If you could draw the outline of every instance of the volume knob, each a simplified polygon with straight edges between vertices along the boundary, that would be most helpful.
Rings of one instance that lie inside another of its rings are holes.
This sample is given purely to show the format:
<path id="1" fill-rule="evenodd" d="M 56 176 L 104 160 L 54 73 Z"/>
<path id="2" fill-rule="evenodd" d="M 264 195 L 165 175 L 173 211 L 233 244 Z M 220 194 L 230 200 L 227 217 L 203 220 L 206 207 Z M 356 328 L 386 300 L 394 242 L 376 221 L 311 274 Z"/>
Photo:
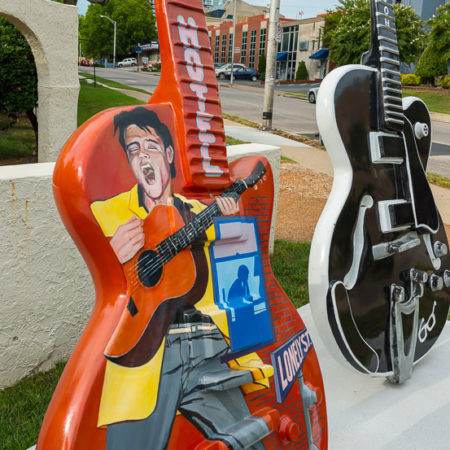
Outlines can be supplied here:
<path id="1" fill-rule="evenodd" d="M 444 281 L 442 277 L 441 277 L 437 275 L 433 274 L 429 276 L 428 282 L 429 288 L 434 292 L 438 291 L 443 289 L 444 285 Z"/>
<path id="2" fill-rule="evenodd" d="M 416 122 L 414 126 L 414 130 L 416 138 L 419 140 L 429 135 L 429 128 L 428 124 L 419 122 Z"/>

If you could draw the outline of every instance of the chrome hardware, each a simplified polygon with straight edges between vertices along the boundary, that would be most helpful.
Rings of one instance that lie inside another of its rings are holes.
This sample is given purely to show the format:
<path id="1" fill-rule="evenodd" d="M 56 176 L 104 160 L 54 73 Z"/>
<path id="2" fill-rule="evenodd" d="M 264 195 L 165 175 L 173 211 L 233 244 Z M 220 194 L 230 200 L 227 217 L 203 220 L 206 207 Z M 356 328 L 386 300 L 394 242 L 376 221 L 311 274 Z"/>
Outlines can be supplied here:
<path id="1" fill-rule="evenodd" d="M 398 239 L 389 242 L 377 244 L 372 247 L 372 253 L 374 260 L 380 260 L 411 249 L 420 245 L 421 242 L 418 236 L 417 232 L 413 231 Z"/>
<path id="2" fill-rule="evenodd" d="M 439 276 L 435 274 L 431 274 L 428 280 L 428 286 L 431 290 L 431 291 L 435 292 L 443 289 L 444 285 L 444 280 Z"/>
<path id="3" fill-rule="evenodd" d="M 447 255 L 448 251 L 447 245 L 446 244 L 439 241 L 435 241 L 433 245 L 434 253 L 436 257 L 441 257 Z"/>
<path id="4" fill-rule="evenodd" d="M 443 276 L 443 281 L 446 287 L 450 287 L 450 270 L 445 270 Z"/>
<path id="5" fill-rule="evenodd" d="M 428 136 L 429 134 L 429 128 L 427 124 L 425 123 L 416 122 L 414 126 L 414 130 L 416 138 L 420 140 L 421 139 Z"/>

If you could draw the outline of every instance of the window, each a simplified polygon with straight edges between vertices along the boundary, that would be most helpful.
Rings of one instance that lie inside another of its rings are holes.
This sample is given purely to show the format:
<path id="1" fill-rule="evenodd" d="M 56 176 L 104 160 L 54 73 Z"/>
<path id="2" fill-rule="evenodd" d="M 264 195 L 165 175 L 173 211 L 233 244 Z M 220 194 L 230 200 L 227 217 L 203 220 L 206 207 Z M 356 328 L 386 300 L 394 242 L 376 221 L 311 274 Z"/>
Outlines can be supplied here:
<path id="1" fill-rule="evenodd" d="M 221 54 L 221 63 L 225 63 L 226 44 L 227 39 L 227 35 L 222 35 L 222 39 Z"/>
<path id="2" fill-rule="evenodd" d="M 300 41 L 299 48 L 300 51 L 307 51 L 309 48 L 309 41 L 307 40 L 305 41 Z"/>
<path id="3" fill-rule="evenodd" d="M 247 31 L 246 31 L 242 34 L 241 53 L 241 63 L 244 64 L 246 63 L 247 49 Z"/>
<path id="4" fill-rule="evenodd" d="M 256 30 L 252 30 L 251 33 L 250 42 L 249 61 L 249 67 L 253 68 L 255 64 L 255 57 L 256 37 Z"/>
<path id="5" fill-rule="evenodd" d="M 220 34 L 216 35 L 215 40 L 214 58 L 214 62 L 218 63 L 219 51 L 219 46 Z"/>
<path id="6" fill-rule="evenodd" d="M 234 44 L 233 33 L 230 33 L 229 36 L 229 41 L 228 58 L 228 62 L 232 63 L 231 62 L 233 57 L 233 50 Z"/>
<path id="7" fill-rule="evenodd" d="M 259 55 L 261 55 L 265 53 L 266 39 L 266 32 L 267 32 L 266 28 L 262 29 L 261 28 L 260 34 L 259 51 Z"/>
<path id="8" fill-rule="evenodd" d="M 298 26 L 292 26 L 290 27 L 284 27 L 282 37 L 281 43 L 278 44 L 278 53 L 286 53 L 285 59 L 277 62 L 277 78 L 283 80 L 295 80 L 295 72 L 298 41 Z"/>

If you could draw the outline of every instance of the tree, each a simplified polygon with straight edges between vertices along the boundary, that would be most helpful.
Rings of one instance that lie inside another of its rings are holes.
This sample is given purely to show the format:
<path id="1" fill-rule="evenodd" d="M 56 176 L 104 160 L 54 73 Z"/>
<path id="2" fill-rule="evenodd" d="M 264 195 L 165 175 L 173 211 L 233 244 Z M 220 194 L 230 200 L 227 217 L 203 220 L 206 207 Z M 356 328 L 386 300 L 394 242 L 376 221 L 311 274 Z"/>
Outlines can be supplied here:
<path id="1" fill-rule="evenodd" d="M 297 69 L 296 76 L 295 80 L 308 80 L 309 78 L 305 62 L 304 61 L 300 61 L 300 62 Z"/>
<path id="2" fill-rule="evenodd" d="M 263 52 L 259 57 L 258 66 L 259 77 L 262 81 L 263 80 L 265 79 L 266 65 L 266 58 Z"/>
<path id="3" fill-rule="evenodd" d="M 450 59 L 450 3 L 447 3 L 439 7 L 436 12 L 436 15 L 427 22 L 431 30 L 429 36 L 429 45 L 432 51 L 437 53 L 447 60 Z"/>
<path id="4" fill-rule="evenodd" d="M 447 74 L 447 59 L 440 54 L 433 50 L 431 46 L 428 46 L 420 57 L 419 62 L 415 70 L 415 74 L 421 77 L 422 82 L 434 84 L 434 79 L 439 76 Z"/>
<path id="5" fill-rule="evenodd" d="M 360 63 L 361 55 L 370 48 L 371 37 L 370 20 L 370 4 L 368 0 L 340 0 L 340 4 L 335 11 L 329 11 L 325 19 L 326 23 L 324 30 L 324 40 L 330 50 L 330 59 L 339 65 Z M 396 22 L 398 46 L 401 60 L 407 64 L 415 62 L 423 49 L 424 41 L 423 22 L 411 7 L 396 3 L 394 10 Z"/>
<path id="6" fill-rule="evenodd" d="M 34 109 L 37 103 L 37 79 L 36 68 L 30 46 L 18 29 L 5 18 L 0 17 L 0 111 L 6 114 L 10 120 L 10 126 L 14 125 L 19 114 L 26 113 L 34 129 L 36 140 L 36 147 L 37 149 L 38 128 L 37 119 L 34 113 Z"/>
<path id="7" fill-rule="evenodd" d="M 100 17 L 102 14 L 117 22 L 117 36 L 116 53 L 119 55 L 127 55 L 131 47 L 141 43 L 146 43 L 156 38 L 156 32 L 155 21 L 149 0 L 110 0 L 106 6 L 102 6 L 98 4 L 93 4 L 89 5 L 85 18 L 80 20 L 79 27 L 80 38 L 85 41 L 81 41 L 83 54 L 89 57 L 99 58 L 104 55 L 112 54 L 113 48 L 113 25 L 107 20 Z M 95 54 L 89 42 L 85 40 L 94 40 L 95 45 Z"/>

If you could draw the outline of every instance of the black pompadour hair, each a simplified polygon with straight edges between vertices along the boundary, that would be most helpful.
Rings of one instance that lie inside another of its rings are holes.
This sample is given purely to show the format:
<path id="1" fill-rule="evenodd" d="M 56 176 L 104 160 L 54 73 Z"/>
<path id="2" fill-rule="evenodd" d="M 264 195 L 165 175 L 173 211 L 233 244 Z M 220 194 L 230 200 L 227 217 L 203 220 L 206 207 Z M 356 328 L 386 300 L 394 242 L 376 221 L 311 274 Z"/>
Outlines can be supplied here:
<path id="1" fill-rule="evenodd" d="M 167 149 L 170 145 L 175 150 L 170 132 L 167 126 L 161 121 L 156 113 L 143 107 L 137 107 L 129 111 L 122 111 L 114 117 L 114 133 L 119 132 L 118 140 L 125 152 L 126 152 L 125 136 L 126 131 L 129 126 L 134 125 L 144 130 L 148 129 L 151 126 L 161 138 L 165 149 Z M 176 174 L 174 159 L 170 165 L 171 176 L 174 178 Z"/>

